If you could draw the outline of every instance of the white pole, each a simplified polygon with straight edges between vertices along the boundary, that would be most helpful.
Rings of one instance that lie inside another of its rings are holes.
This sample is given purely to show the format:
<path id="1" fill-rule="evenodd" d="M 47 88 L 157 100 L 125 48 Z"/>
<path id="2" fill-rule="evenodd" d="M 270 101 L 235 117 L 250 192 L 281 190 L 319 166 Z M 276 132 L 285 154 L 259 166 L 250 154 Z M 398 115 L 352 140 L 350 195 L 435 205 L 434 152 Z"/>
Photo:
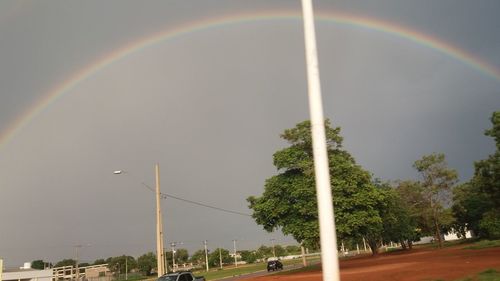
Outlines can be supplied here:
<path id="1" fill-rule="evenodd" d="M 82 245 L 75 245 L 76 256 L 75 265 L 75 279 L 78 281 L 79 277 L 79 264 L 78 266 L 79 260 L 78 262 L 79 257 L 79 253 L 78 249 L 82 247 Z"/>
<path id="2" fill-rule="evenodd" d="M 0 258 L 0 281 L 2 281 L 3 267 L 3 259 Z"/>
<path id="3" fill-rule="evenodd" d="M 208 256 L 207 244 L 207 240 L 205 240 L 204 243 L 205 254 L 206 262 L 206 269 L 207 273 L 209 271 Z"/>
<path id="4" fill-rule="evenodd" d="M 219 251 L 220 265 L 220 269 L 223 269 L 222 262 L 221 249 L 219 246 Z"/>
<path id="5" fill-rule="evenodd" d="M 233 240 L 234 248 L 234 253 L 235 267 L 239 266 L 237 264 L 237 259 L 236 252 L 237 254 L 236 249 L 236 240 Z"/>
<path id="6" fill-rule="evenodd" d="M 316 46 L 316 41 L 312 0 L 302 0 L 302 8 L 303 14 L 308 83 L 309 103 L 310 111 L 315 173 L 319 218 L 321 250 L 321 257 L 323 273 L 323 281 L 340 281 L 337 249 L 336 234 L 331 191 L 327 151 L 326 150 L 326 143 L 323 112 L 318 62 Z"/>
<path id="7" fill-rule="evenodd" d="M 176 272 L 175 254 L 175 248 L 176 244 L 174 243 L 171 244 L 172 250 L 172 267 L 173 265 L 172 271 L 175 272 Z"/>

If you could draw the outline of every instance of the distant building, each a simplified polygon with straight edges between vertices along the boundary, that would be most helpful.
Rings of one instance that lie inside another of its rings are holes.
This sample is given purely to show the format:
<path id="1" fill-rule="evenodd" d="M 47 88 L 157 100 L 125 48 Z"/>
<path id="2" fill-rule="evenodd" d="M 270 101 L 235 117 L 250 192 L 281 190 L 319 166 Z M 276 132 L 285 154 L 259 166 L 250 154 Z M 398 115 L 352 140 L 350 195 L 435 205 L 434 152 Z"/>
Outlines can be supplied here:
<path id="1" fill-rule="evenodd" d="M 31 269 L 26 269 L 22 269 L 10 270 L 4 270 L 2 273 L 2 281 L 52 281 L 53 273 L 52 269 L 40 270 Z"/>

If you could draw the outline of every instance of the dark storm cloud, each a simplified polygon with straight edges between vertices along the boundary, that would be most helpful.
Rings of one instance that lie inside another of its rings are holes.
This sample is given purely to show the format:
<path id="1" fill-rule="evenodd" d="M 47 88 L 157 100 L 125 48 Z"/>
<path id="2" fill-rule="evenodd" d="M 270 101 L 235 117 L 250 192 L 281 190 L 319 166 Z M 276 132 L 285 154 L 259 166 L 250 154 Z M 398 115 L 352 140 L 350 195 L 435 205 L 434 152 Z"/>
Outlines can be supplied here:
<path id="1" fill-rule="evenodd" d="M 4 223 L 0 235 L 0 254 L 9 266 L 39 258 L 55 261 L 73 256 L 75 244 L 92 244 L 81 251 L 84 260 L 123 254 L 139 255 L 154 248 L 154 196 L 141 182 L 154 186 L 153 163 L 161 163 L 162 189 L 167 193 L 248 214 L 245 197 L 261 194 L 265 179 L 276 172 L 272 164 L 272 153 L 285 145 L 279 138 L 279 133 L 308 117 L 302 32 L 300 24 L 291 22 L 257 22 L 210 29 L 157 44 L 110 65 L 80 83 L 35 118 L 8 144 L 0 148 L 0 220 Z M 471 175 L 474 161 L 485 157 L 493 151 L 492 141 L 481 134 L 489 125 L 488 117 L 500 105 L 498 82 L 456 60 L 414 43 L 374 32 L 322 23 L 318 25 L 319 52 L 325 112 L 342 130 L 345 146 L 365 168 L 383 179 L 416 177 L 410 165 L 422 155 L 434 151 L 446 153 L 449 162 L 465 180 Z M 9 25 L 0 24 L 0 129 L 5 128 L 31 104 L 54 87 L 91 62 L 125 44 L 171 26 L 221 14 L 282 8 L 301 9 L 297 2 L 285 1 L 152 1 L 147 3 L 86 1 L 44 3 L 30 2 L 18 12 L 25 16 L 8 18 Z M 494 64 L 500 61 L 497 31 L 500 21 L 493 11 L 496 4 L 488 1 L 464 2 L 379 1 L 377 5 L 359 1 L 340 2 L 320 1 L 317 9 L 337 10 L 379 18 L 408 26 L 450 42 Z M 277 243 L 292 243 L 293 239 L 277 234 L 267 234 L 248 217 L 239 216 L 167 199 L 163 203 L 166 241 L 183 241 L 190 251 L 202 248 L 201 240 L 208 239 L 210 247 L 232 248 L 232 239 L 238 239 L 238 248 L 252 248 L 276 238 Z M 117 168 L 128 172 L 120 176 L 111 174 Z"/>

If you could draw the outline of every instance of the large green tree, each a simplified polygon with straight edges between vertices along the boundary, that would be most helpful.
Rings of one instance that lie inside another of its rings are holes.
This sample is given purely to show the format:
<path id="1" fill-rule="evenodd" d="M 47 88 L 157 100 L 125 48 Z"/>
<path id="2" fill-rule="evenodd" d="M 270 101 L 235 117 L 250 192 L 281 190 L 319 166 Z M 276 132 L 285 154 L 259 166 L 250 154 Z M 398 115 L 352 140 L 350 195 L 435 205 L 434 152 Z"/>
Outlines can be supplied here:
<path id="1" fill-rule="evenodd" d="M 152 269 L 157 267 L 157 259 L 155 254 L 151 252 L 149 252 L 137 258 L 137 263 L 139 271 L 140 271 L 147 275 L 151 275 L 152 273 Z"/>
<path id="2" fill-rule="evenodd" d="M 309 247 L 319 245 L 319 227 L 314 172 L 311 131 L 310 121 L 304 121 L 293 128 L 285 130 L 281 137 L 288 142 L 289 146 L 276 152 L 273 156 L 273 161 L 279 173 L 266 180 L 264 192 L 260 197 L 248 197 L 249 206 L 253 211 L 252 217 L 267 231 L 281 230 L 284 234 L 291 235 L 298 241 Z M 326 137 L 337 232 L 339 238 L 347 237 L 364 236 L 371 241 L 379 240 L 382 229 L 382 221 L 376 206 L 383 200 L 381 193 L 371 184 L 371 175 L 357 164 L 354 159 L 342 146 L 342 139 L 339 126 L 333 129 L 327 119 L 325 125 L 325 131 Z M 375 243 L 371 245 L 374 255 L 379 245 Z"/>
<path id="3" fill-rule="evenodd" d="M 258 258 L 257 252 L 256 251 L 242 250 L 243 251 L 239 251 L 240 255 L 242 260 L 250 264 L 255 263 Z"/>
<path id="4" fill-rule="evenodd" d="M 474 234 L 480 237 L 495 239 L 500 237 L 500 197 L 500 110 L 491 115 L 492 129 L 486 130 L 485 135 L 493 137 L 496 143 L 496 151 L 486 159 L 476 162 L 474 175 L 472 179 L 454 190 L 454 196 L 453 213 L 456 219 L 456 223 L 455 227 L 462 232 L 466 229 L 472 230 Z"/>
<path id="5" fill-rule="evenodd" d="M 108 258 L 108 268 L 112 271 L 118 273 L 122 273 L 129 272 L 133 269 L 137 268 L 137 261 L 131 256 L 121 255 L 123 256 L 120 256 Z"/>
<path id="6" fill-rule="evenodd" d="M 412 242 L 418 239 L 417 223 L 415 218 L 411 216 L 410 209 L 401 196 L 397 189 L 393 188 L 387 183 L 382 183 L 376 182 L 375 184 L 383 194 L 384 199 L 383 202 L 379 208 L 383 223 L 382 239 L 386 244 L 390 242 L 400 242 L 403 249 L 412 249 Z"/>
<path id="7" fill-rule="evenodd" d="M 48 263 L 42 260 L 35 260 L 31 262 L 31 268 L 35 269 L 39 269 L 42 270 L 46 268 L 46 267 L 50 267 L 50 263 Z"/>
<path id="8" fill-rule="evenodd" d="M 195 264 L 198 265 L 206 264 L 205 263 L 206 258 L 205 253 L 205 252 L 202 248 L 201 250 L 198 250 L 195 252 L 193 254 L 190 258 L 190 261 Z"/>
<path id="9" fill-rule="evenodd" d="M 421 180 L 419 185 L 421 198 L 421 204 L 425 209 L 421 210 L 424 220 L 425 218 L 426 225 L 433 229 L 434 235 L 438 242 L 440 247 L 442 247 L 442 226 L 450 223 L 450 213 L 445 209 L 443 205 L 450 196 L 451 189 L 456 182 L 458 177 L 457 173 L 454 169 L 450 169 L 447 165 L 444 154 L 438 153 L 434 153 L 432 154 L 423 156 L 422 158 L 416 161 L 413 166 L 420 174 Z"/>
<path id="10" fill-rule="evenodd" d="M 500 209 L 500 111 L 498 111 L 493 113 L 491 117 L 492 129 L 486 130 L 485 135 L 489 136 L 494 138 L 496 145 L 496 151 L 486 159 L 475 163 L 475 169 L 474 180 L 481 190 L 490 197 L 493 202 L 496 209 Z"/>
<path id="11" fill-rule="evenodd" d="M 220 248 L 217 248 L 211 252 L 208 258 L 210 267 L 216 267 L 214 266 L 220 267 L 220 260 L 222 257 L 222 264 L 228 264 L 234 261 L 231 257 L 228 250 Z"/>
<path id="12" fill-rule="evenodd" d="M 183 248 L 180 248 L 175 250 L 175 262 L 178 266 L 178 264 L 183 264 L 188 262 L 189 258 L 188 250 Z M 173 262 L 172 251 L 168 251 L 164 253 L 166 254 L 167 264 L 171 269 Z"/>

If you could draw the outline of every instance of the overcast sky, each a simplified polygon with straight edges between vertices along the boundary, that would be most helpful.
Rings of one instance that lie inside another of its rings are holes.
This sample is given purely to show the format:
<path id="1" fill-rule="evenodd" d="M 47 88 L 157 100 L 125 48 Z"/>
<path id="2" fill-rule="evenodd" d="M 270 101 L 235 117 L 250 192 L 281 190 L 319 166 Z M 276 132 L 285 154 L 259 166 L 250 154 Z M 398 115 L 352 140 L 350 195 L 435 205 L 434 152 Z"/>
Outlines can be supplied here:
<path id="1" fill-rule="evenodd" d="M 8 268 L 37 258 L 54 262 L 74 256 L 74 244 L 90 245 L 80 251 L 83 262 L 125 254 L 136 256 L 155 249 L 155 195 L 141 183 L 154 187 L 154 163 L 160 163 L 162 191 L 179 197 L 249 214 L 245 198 L 262 193 L 265 179 L 277 173 L 272 164 L 272 153 L 286 145 L 279 137 L 280 132 L 308 118 L 304 49 L 301 21 L 295 20 L 256 20 L 204 29 L 151 45 L 103 68 L 71 88 L 42 111 L 0 148 L 0 254 Z M 363 167 L 384 180 L 416 178 L 412 163 L 423 155 L 435 152 L 445 153 L 450 166 L 458 170 L 461 180 L 467 180 L 473 174 L 473 162 L 484 158 L 494 150 L 493 140 L 483 135 L 492 112 L 500 109 L 500 81 L 448 55 L 403 38 L 372 30 L 324 21 L 316 23 L 325 115 L 341 128 L 345 146 Z M 237 14 L 292 10 L 300 14 L 300 1 L 215 0 L 209 1 L 4 1 L 0 1 L 0 136 L 53 89 L 92 63 L 120 48 L 156 33 L 207 18 L 221 18 Z M 314 1 L 317 12 L 345 13 L 376 19 L 424 33 L 463 50 L 500 69 L 500 1 L 432 1 Z M 249 217 L 226 213 L 171 199 L 162 200 L 166 244 L 175 240 L 191 252 L 202 248 L 202 240 L 208 240 L 209 248 L 224 247 L 232 250 L 232 240 L 237 239 L 239 249 L 251 249 L 275 239 L 277 244 L 294 244 L 293 239 L 277 233 L 268 234 Z M 119 176 L 113 175 L 114 169 L 127 171 Z"/>

